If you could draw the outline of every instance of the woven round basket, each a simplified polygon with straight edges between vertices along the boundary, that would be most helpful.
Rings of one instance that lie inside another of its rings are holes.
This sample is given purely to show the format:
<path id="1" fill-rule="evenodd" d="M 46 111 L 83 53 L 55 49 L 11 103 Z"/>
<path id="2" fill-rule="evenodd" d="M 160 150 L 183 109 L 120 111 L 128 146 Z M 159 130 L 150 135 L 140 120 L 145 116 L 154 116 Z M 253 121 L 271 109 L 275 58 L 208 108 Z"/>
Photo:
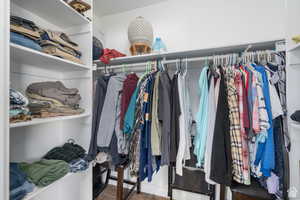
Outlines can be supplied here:
<path id="1" fill-rule="evenodd" d="M 128 38 L 131 44 L 132 45 L 133 45 L 137 43 L 142 43 L 146 44 L 150 47 L 152 46 L 153 38 L 153 29 L 151 24 L 146 20 L 142 17 L 140 17 L 142 16 L 138 17 L 133 21 L 130 24 L 128 28 Z"/>

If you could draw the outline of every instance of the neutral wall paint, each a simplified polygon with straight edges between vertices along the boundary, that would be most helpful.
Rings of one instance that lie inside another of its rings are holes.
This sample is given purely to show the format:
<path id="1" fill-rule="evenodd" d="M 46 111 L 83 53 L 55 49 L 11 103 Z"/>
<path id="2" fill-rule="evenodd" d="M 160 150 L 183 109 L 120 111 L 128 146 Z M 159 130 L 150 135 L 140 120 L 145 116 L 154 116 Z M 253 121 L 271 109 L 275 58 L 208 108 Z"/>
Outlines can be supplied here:
<path id="1" fill-rule="evenodd" d="M 137 16 L 144 16 L 153 26 L 155 36 L 160 36 L 165 42 L 169 51 L 198 49 L 203 48 L 251 42 L 284 38 L 284 0 L 190 0 L 186 1 L 180 0 L 170 0 L 162 3 L 122 13 L 101 18 L 102 29 L 105 35 L 106 48 L 115 48 L 125 53 L 129 53 L 129 44 L 127 36 L 127 29 L 130 22 Z"/>
<path id="2" fill-rule="evenodd" d="M 284 0 L 187 0 L 170 0 L 162 3 L 118 14 L 103 17 L 98 22 L 105 36 L 105 47 L 110 48 L 114 48 L 125 53 L 129 54 L 129 43 L 127 37 L 127 28 L 130 22 L 137 16 L 142 16 L 152 23 L 155 36 L 160 36 L 166 44 L 169 51 L 179 51 L 222 46 L 234 45 L 235 44 L 257 42 L 261 41 L 285 38 L 284 23 Z M 143 182 L 142 189 L 144 192 L 167 196 L 167 168 L 162 168 L 158 174 L 154 176 L 152 183 Z M 175 192 L 175 199 L 185 200 L 206 199 L 205 197 L 183 192 Z"/>

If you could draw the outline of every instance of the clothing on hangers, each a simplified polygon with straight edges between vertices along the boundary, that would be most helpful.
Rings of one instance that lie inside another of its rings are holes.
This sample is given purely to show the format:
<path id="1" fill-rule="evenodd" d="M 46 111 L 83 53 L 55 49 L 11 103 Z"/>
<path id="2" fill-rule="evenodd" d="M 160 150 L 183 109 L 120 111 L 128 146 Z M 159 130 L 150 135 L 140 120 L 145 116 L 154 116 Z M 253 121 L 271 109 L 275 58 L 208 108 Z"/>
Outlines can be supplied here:
<path id="1" fill-rule="evenodd" d="M 251 185 L 251 176 L 255 177 L 276 195 L 281 195 L 286 172 L 282 168 L 284 150 L 280 146 L 286 141 L 281 135 L 284 115 L 283 102 L 280 97 L 278 73 L 274 70 L 256 63 L 251 63 L 249 58 L 243 60 L 238 65 L 225 56 L 221 56 L 222 61 L 213 64 L 216 68 L 205 65 L 202 70 L 198 81 L 200 88 L 188 87 L 187 78 L 187 63 L 184 67 L 181 61 L 171 81 L 167 69 L 154 66 L 160 63 L 147 63 L 144 74 L 137 80 L 136 74 L 129 95 L 125 94 L 125 76 L 118 82 L 117 86 L 107 90 L 111 93 L 105 96 L 105 100 L 115 105 L 105 108 L 111 112 L 106 116 L 112 119 L 106 122 L 112 132 L 108 153 L 128 156 L 130 160 L 130 175 L 139 176 L 140 180 L 147 179 L 151 181 L 154 172 L 159 170 L 160 166 L 167 165 L 176 166 L 176 174 L 182 175 L 185 169 L 199 168 L 204 170 L 206 182 L 213 184 L 222 184 L 230 186 L 235 182 L 247 185 Z M 196 95 L 200 93 L 198 112 L 194 122 L 197 127 L 195 137 L 192 129 L 193 119 L 191 110 L 189 89 L 193 91 Z M 119 115 L 123 97 L 127 98 L 123 114 Z M 279 191 L 274 191 L 271 183 L 278 179 Z M 191 165 L 190 159 L 196 156 L 197 164 Z M 124 115 L 124 122 L 120 121 L 122 115 Z M 106 140 L 108 135 L 105 136 L 102 140 Z"/>

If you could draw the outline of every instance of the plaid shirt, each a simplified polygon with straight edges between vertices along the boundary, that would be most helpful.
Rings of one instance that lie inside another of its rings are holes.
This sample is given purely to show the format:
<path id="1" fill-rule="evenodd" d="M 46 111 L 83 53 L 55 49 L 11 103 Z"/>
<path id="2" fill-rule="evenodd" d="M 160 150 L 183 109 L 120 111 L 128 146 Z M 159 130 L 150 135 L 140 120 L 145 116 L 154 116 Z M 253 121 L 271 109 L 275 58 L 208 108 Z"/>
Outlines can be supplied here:
<path id="1" fill-rule="evenodd" d="M 265 98 L 263 92 L 263 83 L 262 78 L 260 73 L 256 72 L 257 82 L 257 88 L 258 102 L 259 120 L 260 130 L 260 134 L 265 134 L 265 137 L 267 137 L 267 131 L 270 127 L 269 119 L 266 107 Z"/>
<path id="2" fill-rule="evenodd" d="M 242 76 L 242 74 L 240 71 L 236 70 L 235 73 L 235 86 L 237 91 L 238 103 L 239 107 L 240 123 L 240 127 L 242 146 L 242 150 L 243 166 L 243 170 L 244 184 L 250 185 L 250 174 L 249 157 L 248 138 L 245 127 L 244 118 L 247 111 L 244 110 L 244 102 L 243 100 L 246 94 L 244 92 Z"/>
<path id="3" fill-rule="evenodd" d="M 233 179 L 238 182 L 240 183 L 244 183 L 245 182 L 243 174 L 243 153 L 242 142 L 241 131 L 240 120 L 239 111 L 238 98 L 236 89 L 234 81 L 235 75 L 233 69 L 229 68 L 225 68 L 226 76 L 227 93 L 227 97 L 229 109 L 230 131 L 231 145 L 232 163 L 233 171 Z"/>

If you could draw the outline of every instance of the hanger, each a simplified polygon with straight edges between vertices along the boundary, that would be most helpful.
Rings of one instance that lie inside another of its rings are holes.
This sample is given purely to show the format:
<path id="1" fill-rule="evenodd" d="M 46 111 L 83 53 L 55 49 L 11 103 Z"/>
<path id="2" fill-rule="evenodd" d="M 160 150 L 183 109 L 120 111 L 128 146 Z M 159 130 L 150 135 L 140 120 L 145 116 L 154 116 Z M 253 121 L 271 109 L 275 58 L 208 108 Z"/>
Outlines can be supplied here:
<path id="1" fill-rule="evenodd" d="M 161 65 L 162 71 L 165 71 L 165 65 L 166 57 L 164 57 L 161 61 Z"/>
<path id="2" fill-rule="evenodd" d="M 206 66 L 208 66 L 210 71 L 215 78 L 218 78 L 219 76 L 219 75 L 216 71 L 215 69 L 217 68 L 216 61 L 216 56 L 213 56 L 212 58 L 212 62 L 214 62 L 210 65 L 209 66 L 208 59 L 206 56 L 205 65 Z"/>
<path id="3" fill-rule="evenodd" d="M 188 62 L 188 58 L 186 56 L 185 61 L 185 68 L 184 77 L 187 73 L 187 68 Z"/>
<path id="4" fill-rule="evenodd" d="M 104 74 L 105 76 L 109 76 L 110 74 L 108 70 L 107 69 L 107 65 L 104 65 Z"/>

